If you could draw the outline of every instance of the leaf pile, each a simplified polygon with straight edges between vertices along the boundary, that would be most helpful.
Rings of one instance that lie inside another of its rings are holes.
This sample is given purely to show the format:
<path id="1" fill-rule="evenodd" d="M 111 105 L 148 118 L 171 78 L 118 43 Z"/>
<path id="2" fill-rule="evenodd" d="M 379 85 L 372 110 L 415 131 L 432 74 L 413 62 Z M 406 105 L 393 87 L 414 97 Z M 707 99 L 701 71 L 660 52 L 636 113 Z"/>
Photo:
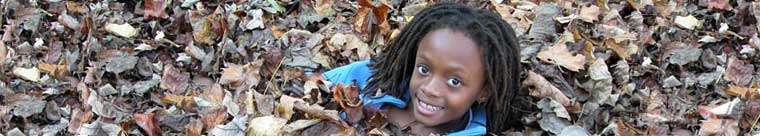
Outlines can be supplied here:
<path id="1" fill-rule="evenodd" d="M 77 1 L 45 0 L 27 1 L 7 0 L 0 3 L 0 23 L 0 135 L 16 136 L 23 135 L 302 135 L 326 134 L 347 135 L 391 135 L 377 128 L 389 124 L 376 115 L 363 113 L 356 86 L 330 83 L 321 77 L 319 73 L 357 61 L 370 59 L 382 51 L 419 10 L 441 1 L 419 0 L 196 0 Z M 493 11 L 513 27 L 519 39 L 523 68 L 521 93 L 529 95 L 533 105 L 523 120 L 525 127 L 495 135 L 580 135 L 603 134 L 628 135 L 760 135 L 757 123 L 760 116 L 760 74 L 759 37 L 760 3 L 751 1 L 706 0 L 688 1 L 574 1 L 566 0 L 548 1 L 514 0 L 467 1 L 457 0 L 469 6 Z M 347 112 L 347 122 L 339 118 L 340 111 Z M 365 125 L 354 125 L 362 118 L 369 119 Z"/>

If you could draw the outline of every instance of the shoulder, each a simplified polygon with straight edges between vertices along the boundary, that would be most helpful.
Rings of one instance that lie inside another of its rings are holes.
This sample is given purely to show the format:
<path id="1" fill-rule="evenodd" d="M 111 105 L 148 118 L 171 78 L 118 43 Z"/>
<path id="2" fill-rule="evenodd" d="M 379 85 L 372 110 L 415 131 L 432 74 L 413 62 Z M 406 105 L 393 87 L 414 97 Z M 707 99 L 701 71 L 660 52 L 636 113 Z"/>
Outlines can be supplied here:
<path id="1" fill-rule="evenodd" d="M 360 88 L 364 88 L 368 79 L 369 79 L 372 74 L 369 64 L 371 63 L 370 60 L 360 61 L 356 62 L 330 70 L 322 74 L 324 78 L 329 80 L 334 83 L 350 84 L 352 81 L 356 81 Z"/>

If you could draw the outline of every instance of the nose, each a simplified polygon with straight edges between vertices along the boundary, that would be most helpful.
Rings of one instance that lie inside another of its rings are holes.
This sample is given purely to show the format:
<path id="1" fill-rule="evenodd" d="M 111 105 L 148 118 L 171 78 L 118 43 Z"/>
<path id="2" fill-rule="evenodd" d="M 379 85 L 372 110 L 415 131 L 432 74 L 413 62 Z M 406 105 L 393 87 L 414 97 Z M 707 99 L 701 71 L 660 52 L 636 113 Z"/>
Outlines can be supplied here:
<path id="1" fill-rule="evenodd" d="M 438 78 L 433 77 L 423 82 L 420 87 L 420 91 L 428 98 L 436 98 L 441 97 L 442 82 L 440 82 L 437 80 L 441 78 Z"/>

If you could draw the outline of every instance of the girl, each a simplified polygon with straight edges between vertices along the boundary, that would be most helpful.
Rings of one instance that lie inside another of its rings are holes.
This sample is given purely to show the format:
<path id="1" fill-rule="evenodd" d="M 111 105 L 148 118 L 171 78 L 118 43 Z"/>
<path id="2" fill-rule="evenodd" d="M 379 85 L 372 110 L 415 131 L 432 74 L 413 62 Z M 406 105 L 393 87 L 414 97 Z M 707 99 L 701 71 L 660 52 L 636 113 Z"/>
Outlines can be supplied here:
<path id="1" fill-rule="evenodd" d="M 511 27 L 495 14 L 488 11 L 473 9 L 462 5 L 450 3 L 444 3 L 431 6 L 421 11 L 417 15 L 401 32 L 395 40 L 383 53 L 369 61 L 360 61 L 325 72 L 322 76 L 336 83 L 350 84 L 354 80 L 362 90 L 361 97 L 365 106 L 381 110 L 395 129 L 409 132 L 416 135 L 440 134 L 457 135 L 485 135 L 487 131 L 498 134 L 509 128 L 520 125 L 521 113 L 515 110 L 513 100 L 519 88 L 519 57 L 519 51 L 514 33 Z"/>

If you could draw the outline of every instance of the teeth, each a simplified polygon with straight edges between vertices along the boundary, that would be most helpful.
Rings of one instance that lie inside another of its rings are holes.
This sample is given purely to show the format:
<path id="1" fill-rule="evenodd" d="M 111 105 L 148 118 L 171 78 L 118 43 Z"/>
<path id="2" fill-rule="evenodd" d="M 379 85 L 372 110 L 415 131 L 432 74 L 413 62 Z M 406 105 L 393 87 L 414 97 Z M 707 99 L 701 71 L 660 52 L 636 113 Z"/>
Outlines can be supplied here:
<path id="1" fill-rule="evenodd" d="M 424 108 L 431 111 L 437 111 L 441 109 L 442 109 L 442 107 L 434 106 L 428 104 L 423 102 L 420 100 L 419 99 L 419 104 Z"/>

